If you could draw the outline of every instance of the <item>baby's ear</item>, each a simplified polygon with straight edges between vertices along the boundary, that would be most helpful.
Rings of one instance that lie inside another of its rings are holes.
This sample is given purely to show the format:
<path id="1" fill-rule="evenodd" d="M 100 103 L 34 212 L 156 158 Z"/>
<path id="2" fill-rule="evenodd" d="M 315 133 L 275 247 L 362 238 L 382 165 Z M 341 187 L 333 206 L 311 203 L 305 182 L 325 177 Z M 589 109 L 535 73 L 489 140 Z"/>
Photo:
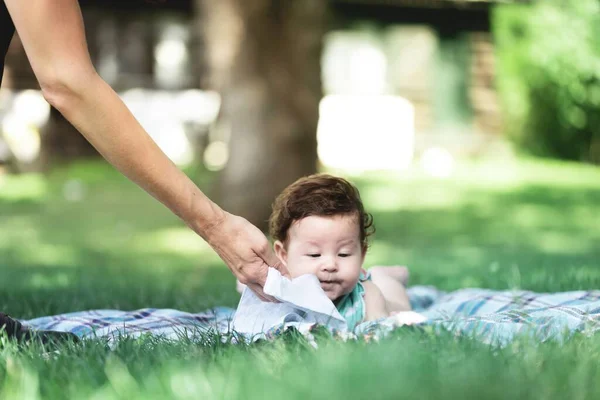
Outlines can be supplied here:
<path id="1" fill-rule="evenodd" d="M 281 241 L 277 240 L 274 244 L 274 251 L 276 255 L 283 264 L 287 267 L 287 252 L 285 248 L 285 246 Z"/>

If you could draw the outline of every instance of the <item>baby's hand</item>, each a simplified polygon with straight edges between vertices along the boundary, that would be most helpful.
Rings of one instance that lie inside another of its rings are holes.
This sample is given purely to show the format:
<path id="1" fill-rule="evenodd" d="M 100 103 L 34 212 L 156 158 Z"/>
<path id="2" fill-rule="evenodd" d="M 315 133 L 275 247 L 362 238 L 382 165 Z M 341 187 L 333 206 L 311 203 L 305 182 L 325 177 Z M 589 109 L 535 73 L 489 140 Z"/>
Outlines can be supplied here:
<path id="1" fill-rule="evenodd" d="M 405 311 L 403 312 L 395 312 L 391 313 L 391 317 L 397 322 L 399 326 L 406 325 L 411 325 L 421 323 L 427 320 L 426 317 L 418 313 L 411 311 Z"/>

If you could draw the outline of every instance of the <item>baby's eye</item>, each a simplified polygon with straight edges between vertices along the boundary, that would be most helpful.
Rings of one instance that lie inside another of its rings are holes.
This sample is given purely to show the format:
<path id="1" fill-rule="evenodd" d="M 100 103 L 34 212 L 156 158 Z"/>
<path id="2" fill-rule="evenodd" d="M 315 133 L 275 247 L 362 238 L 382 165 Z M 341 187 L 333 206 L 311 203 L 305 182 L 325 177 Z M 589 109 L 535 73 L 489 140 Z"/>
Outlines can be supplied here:
<path id="1" fill-rule="evenodd" d="M 351 256 L 351 254 L 347 253 L 342 253 L 338 255 L 341 257 L 347 257 Z"/>
<path id="2" fill-rule="evenodd" d="M 320 257 L 320 254 L 316 254 L 316 253 L 314 254 L 308 254 L 309 257 L 316 258 Z"/>

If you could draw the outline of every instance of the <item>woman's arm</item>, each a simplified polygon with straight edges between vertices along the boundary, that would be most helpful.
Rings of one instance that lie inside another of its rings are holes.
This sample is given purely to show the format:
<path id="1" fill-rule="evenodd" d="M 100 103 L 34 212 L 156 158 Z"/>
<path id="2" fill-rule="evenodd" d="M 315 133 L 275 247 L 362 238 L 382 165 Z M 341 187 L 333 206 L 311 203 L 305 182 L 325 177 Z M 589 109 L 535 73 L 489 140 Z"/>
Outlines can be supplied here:
<path id="1" fill-rule="evenodd" d="M 260 292 L 254 283 L 263 284 L 266 279 L 268 266 L 281 267 L 262 232 L 242 218 L 226 213 L 199 190 L 193 182 L 170 161 L 137 121 L 119 97 L 97 73 L 91 62 L 86 42 L 81 12 L 77 0 L 4 0 L 10 13 L 45 98 L 113 165 L 125 175 L 169 208 L 215 249 L 240 280 Z"/>

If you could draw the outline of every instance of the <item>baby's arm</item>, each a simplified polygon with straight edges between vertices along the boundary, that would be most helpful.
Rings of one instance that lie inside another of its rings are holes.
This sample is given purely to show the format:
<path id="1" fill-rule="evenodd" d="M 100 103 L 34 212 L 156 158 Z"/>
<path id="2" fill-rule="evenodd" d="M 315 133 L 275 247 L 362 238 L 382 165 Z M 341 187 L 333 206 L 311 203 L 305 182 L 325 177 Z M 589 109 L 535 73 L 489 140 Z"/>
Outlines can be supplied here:
<path id="1" fill-rule="evenodd" d="M 390 312 L 387 307 L 387 302 L 381 290 L 375 284 L 370 281 L 363 282 L 365 290 L 365 297 L 364 295 L 366 312 L 365 321 L 373 321 L 381 318 L 394 317 L 398 326 L 407 325 L 411 325 L 421 323 L 428 319 L 424 316 L 412 311 Z"/>
<path id="2" fill-rule="evenodd" d="M 374 266 L 369 271 L 372 278 L 372 282 L 380 289 L 386 301 L 388 312 L 393 313 L 411 310 L 410 302 L 405 287 L 408 276 L 408 271 L 406 267 L 396 266 L 387 267 L 381 266 Z"/>
<path id="3" fill-rule="evenodd" d="M 370 281 L 364 281 L 363 284 L 365 291 L 364 297 L 366 310 L 365 321 L 369 321 L 376 320 L 382 318 L 386 318 L 390 316 L 389 312 L 387 308 L 386 301 L 380 289 L 374 284 Z"/>

